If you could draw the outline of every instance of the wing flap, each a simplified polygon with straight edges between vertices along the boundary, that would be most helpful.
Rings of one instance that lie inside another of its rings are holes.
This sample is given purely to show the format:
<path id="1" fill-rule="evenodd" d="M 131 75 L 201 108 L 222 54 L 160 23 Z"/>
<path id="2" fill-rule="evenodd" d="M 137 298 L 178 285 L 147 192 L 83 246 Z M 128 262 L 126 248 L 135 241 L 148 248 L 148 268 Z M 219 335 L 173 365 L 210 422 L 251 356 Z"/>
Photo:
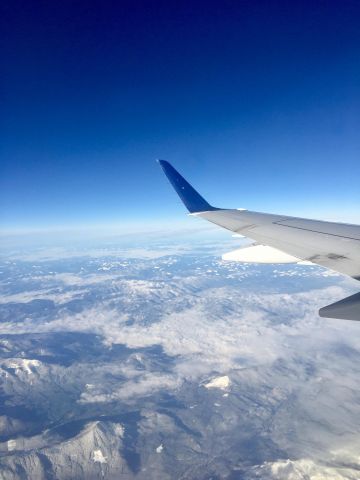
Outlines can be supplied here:
<path id="1" fill-rule="evenodd" d="M 277 249 L 264 245 L 252 245 L 250 246 L 241 248 L 227 253 L 222 255 L 222 259 L 228 261 L 233 261 L 247 263 L 276 264 L 298 263 L 302 260 L 295 257 L 287 254 Z"/>
<path id="2" fill-rule="evenodd" d="M 327 306 L 320 309 L 319 312 L 320 317 L 332 318 L 337 319 L 351 320 L 360 321 L 360 292 L 353 295 L 345 298 L 339 301 Z"/>

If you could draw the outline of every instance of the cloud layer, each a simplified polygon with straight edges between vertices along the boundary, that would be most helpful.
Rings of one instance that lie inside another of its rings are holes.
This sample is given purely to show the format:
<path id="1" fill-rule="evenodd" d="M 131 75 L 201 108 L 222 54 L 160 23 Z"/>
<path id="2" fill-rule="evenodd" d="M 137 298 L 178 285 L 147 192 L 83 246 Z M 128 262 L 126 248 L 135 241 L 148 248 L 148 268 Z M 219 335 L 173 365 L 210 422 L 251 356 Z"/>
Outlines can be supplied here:
<path id="1" fill-rule="evenodd" d="M 204 453 L 211 460 L 207 472 L 225 477 L 236 471 L 244 478 L 354 478 L 360 466 L 357 447 L 360 443 L 360 395 L 358 391 L 358 366 L 360 358 L 360 332 L 358 323 L 321 319 L 317 315 L 318 308 L 353 292 L 352 282 L 317 267 L 301 266 L 255 266 L 226 263 L 208 253 L 201 255 L 184 246 L 182 254 L 149 255 L 138 258 L 107 255 L 43 260 L 35 264 L 21 260 L 8 262 L 2 267 L 18 280 L 12 285 L 4 280 L 0 329 L 3 352 L 12 350 L 13 333 L 31 338 L 35 335 L 95 335 L 102 342 L 101 355 L 88 353 L 87 360 L 71 360 L 71 365 L 49 364 L 44 350 L 37 359 L 21 356 L 1 361 L 2 374 L 9 393 L 20 389 L 19 383 L 32 381 L 32 392 L 43 391 L 44 378 L 73 391 L 77 412 L 102 411 L 110 406 L 120 411 L 139 410 L 143 419 L 138 425 L 146 443 L 153 428 L 163 432 L 152 450 L 176 468 L 180 468 L 169 445 L 178 452 L 192 441 L 197 445 L 187 461 L 193 472 L 200 472 Z M 167 396 L 171 396 L 172 408 L 159 407 Z M 145 427 L 155 417 L 158 426 Z M 184 478 L 203 478 L 188 472 Z M 226 387 L 219 385 L 219 378 L 226 378 Z M 213 454 L 220 450 L 222 461 Z M 75 354 L 81 343 L 72 347 Z M 71 382 L 77 377 L 76 387 Z"/>

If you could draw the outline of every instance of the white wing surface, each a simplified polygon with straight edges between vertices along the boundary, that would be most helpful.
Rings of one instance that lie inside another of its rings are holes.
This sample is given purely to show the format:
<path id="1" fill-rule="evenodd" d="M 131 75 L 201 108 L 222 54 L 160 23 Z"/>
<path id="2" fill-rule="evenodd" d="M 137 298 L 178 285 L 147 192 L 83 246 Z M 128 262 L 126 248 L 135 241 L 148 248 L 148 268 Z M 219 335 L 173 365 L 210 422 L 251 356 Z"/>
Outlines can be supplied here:
<path id="1" fill-rule="evenodd" d="M 256 261 L 257 253 L 259 263 L 263 263 L 262 258 L 267 254 L 267 263 L 283 263 L 281 259 L 288 261 L 308 261 L 350 276 L 360 281 L 360 226 L 351 224 L 329 222 L 314 220 L 242 210 L 217 208 L 212 206 L 166 161 L 160 160 L 161 165 L 169 180 L 191 214 L 205 219 L 228 230 L 247 237 L 255 241 L 257 245 L 272 247 L 272 249 L 257 249 L 253 245 L 247 248 L 253 250 L 242 254 L 239 252 L 240 261 Z M 360 293 L 319 310 L 320 315 L 333 318 L 360 320 Z M 285 256 L 281 256 L 282 251 Z"/>

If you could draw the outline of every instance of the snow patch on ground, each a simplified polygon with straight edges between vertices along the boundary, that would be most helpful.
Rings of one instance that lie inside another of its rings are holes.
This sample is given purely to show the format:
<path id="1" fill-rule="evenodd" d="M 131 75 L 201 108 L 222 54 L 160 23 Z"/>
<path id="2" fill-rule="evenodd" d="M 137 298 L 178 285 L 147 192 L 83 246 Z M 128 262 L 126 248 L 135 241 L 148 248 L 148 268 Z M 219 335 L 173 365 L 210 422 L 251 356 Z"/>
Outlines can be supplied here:
<path id="1" fill-rule="evenodd" d="M 224 390 L 230 386 L 230 380 L 228 376 L 220 376 L 222 377 L 217 377 L 213 379 L 209 382 L 204 385 L 206 389 L 207 388 L 209 389 L 212 388 L 218 388 Z"/>
<path id="2" fill-rule="evenodd" d="M 93 451 L 93 458 L 94 462 L 98 462 L 103 464 L 106 463 L 107 463 L 106 457 L 104 457 L 102 451 L 100 449 Z"/>
<path id="3" fill-rule="evenodd" d="M 161 453 L 163 450 L 163 446 L 161 443 L 156 449 L 157 454 L 158 453 Z"/>
<path id="4" fill-rule="evenodd" d="M 125 430 L 124 426 L 120 424 L 116 424 L 115 429 L 114 427 L 115 433 L 115 434 L 122 438 L 124 437 Z"/>
<path id="5" fill-rule="evenodd" d="M 28 374 L 33 374 L 31 367 L 39 367 L 41 364 L 41 362 L 37 360 L 25 359 L 15 359 L 4 363 L 7 368 L 15 369 L 15 373 L 24 372 Z"/>
<path id="6" fill-rule="evenodd" d="M 15 450 L 16 446 L 16 440 L 12 439 L 10 440 L 8 440 L 7 445 L 8 451 L 11 451 Z"/>
<path id="7" fill-rule="evenodd" d="M 351 467 L 347 468 L 346 466 L 337 467 L 335 466 L 318 464 L 310 459 L 288 460 L 290 459 L 270 463 L 266 463 L 262 465 L 260 470 L 262 474 L 270 474 L 271 478 L 278 480 L 301 480 L 305 479 L 314 480 L 358 480 L 358 472 L 355 472 Z"/>

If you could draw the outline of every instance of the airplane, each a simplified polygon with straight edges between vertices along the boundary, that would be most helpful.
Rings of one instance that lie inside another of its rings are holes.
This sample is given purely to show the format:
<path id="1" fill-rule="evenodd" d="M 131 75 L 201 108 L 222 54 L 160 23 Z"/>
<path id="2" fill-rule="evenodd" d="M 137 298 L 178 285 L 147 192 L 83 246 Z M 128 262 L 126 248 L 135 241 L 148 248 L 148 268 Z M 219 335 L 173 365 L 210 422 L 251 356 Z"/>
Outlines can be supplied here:
<path id="1" fill-rule="evenodd" d="M 349 276 L 356 280 L 360 281 L 360 225 L 338 223 L 251 211 L 244 209 L 228 209 L 215 207 L 211 205 L 190 185 L 170 163 L 165 160 L 158 160 L 165 174 L 182 201 L 188 210 L 190 215 L 203 218 L 217 225 L 254 241 L 251 245 L 223 255 L 223 259 L 251 263 L 287 263 L 310 262 Z M 320 317 L 360 321 L 360 292 L 320 309 L 319 313 Z"/>

